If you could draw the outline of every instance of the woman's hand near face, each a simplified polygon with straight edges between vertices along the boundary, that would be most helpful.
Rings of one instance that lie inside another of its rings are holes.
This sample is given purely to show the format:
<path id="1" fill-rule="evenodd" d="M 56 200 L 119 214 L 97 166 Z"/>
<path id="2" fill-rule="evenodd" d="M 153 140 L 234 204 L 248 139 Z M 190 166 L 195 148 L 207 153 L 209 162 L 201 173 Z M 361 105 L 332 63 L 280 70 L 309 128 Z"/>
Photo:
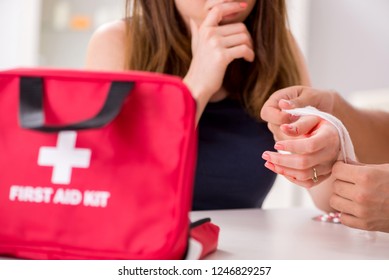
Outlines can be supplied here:
<path id="1" fill-rule="evenodd" d="M 255 53 L 254 54 L 252 39 L 246 27 L 243 23 L 233 23 L 224 25 L 220 25 L 223 19 L 231 15 L 244 11 L 248 5 L 244 2 L 216 1 L 209 1 L 209 12 L 199 27 L 192 19 L 190 22 L 192 37 L 192 50 L 193 58 L 188 72 L 184 79 L 184 81 L 191 91 L 196 100 L 204 105 L 209 101 L 213 94 L 221 88 L 227 66 L 234 60 L 241 58 L 251 62 L 254 61 Z"/>

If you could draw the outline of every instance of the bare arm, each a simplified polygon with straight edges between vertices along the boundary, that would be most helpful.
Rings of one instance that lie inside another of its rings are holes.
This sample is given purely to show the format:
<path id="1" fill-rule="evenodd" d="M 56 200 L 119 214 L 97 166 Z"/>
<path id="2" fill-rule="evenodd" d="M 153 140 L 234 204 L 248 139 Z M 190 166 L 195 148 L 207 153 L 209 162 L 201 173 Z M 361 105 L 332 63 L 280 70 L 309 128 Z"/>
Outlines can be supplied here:
<path id="1" fill-rule="evenodd" d="M 268 156 L 266 166 L 273 171 L 284 176 L 294 183 L 304 187 L 309 188 L 309 192 L 316 206 L 325 211 L 332 211 L 329 202 L 332 192 L 333 179 L 329 176 L 333 162 L 337 159 L 338 153 L 339 141 L 336 130 L 332 130 L 328 124 L 323 125 L 321 131 L 312 137 L 306 138 L 306 135 L 298 140 L 298 136 L 307 134 L 318 124 L 319 119 L 312 117 L 305 117 L 294 123 L 294 129 L 290 130 L 282 129 L 282 124 L 290 122 L 289 115 L 281 111 L 278 103 L 280 99 L 284 99 L 289 100 L 290 92 L 280 94 L 277 92 L 270 97 L 262 110 L 261 115 L 263 119 L 269 121 L 269 127 L 277 138 L 282 141 L 277 142 L 284 150 L 292 153 L 292 155 L 286 155 L 269 152 L 265 152 Z M 294 39 L 290 36 L 294 53 L 302 78 L 302 83 L 308 87 L 310 84 L 307 68 L 302 55 Z M 319 183 L 315 183 L 312 179 L 314 166 L 319 172 Z M 330 139 L 332 145 L 328 145 Z"/>
<path id="2" fill-rule="evenodd" d="M 122 21 L 114 21 L 116 22 L 109 23 L 102 26 L 95 32 L 90 40 L 86 56 L 86 68 L 95 70 L 118 71 L 124 71 L 125 43 L 125 23 Z"/>
<path id="3" fill-rule="evenodd" d="M 359 109 L 355 108 L 342 98 L 339 94 L 335 94 L 334 99 L 333 112 L 330 112 L 344 123 L 348 130 L 352 139 L 359 161 L 366 163 L 389 163 L 389 113 L 385 112 Z"/>
<path id="4" fill-rule="evenodd" d="M 330 198 L 333 192 L 332 187 L 334 180 L 331 176 L 319 184 L 314 187 L 309 189 L 309 193 L 315 205 L 320 209 L 324 211 L 331 211 L 332 209 L 329 204 Z M 291 36 L 293 50 L 294 50 L 297 61 L 297 64 L 300 70 L 301 75 L 302 79 L 302 85 L 309 86 L 311 85 L 310 79 L 306 63 L 303 55 L 298 45 L 293 36 Z"/>

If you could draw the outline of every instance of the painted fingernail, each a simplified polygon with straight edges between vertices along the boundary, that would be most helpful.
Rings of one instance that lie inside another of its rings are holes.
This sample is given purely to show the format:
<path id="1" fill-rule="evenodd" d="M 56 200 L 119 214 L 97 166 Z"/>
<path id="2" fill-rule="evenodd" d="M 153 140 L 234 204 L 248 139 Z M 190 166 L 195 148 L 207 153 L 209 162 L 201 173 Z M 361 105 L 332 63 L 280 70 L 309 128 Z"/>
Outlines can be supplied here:
<path id="1" fill-rule="evenodd" d="M 268 153 L 264 152 L 262 155 L 262 158 L 267 161 L 271 160 L 270 159 L 270 155 Z"/>
<path id="2" fill-rule="evenodd" d="M 276 150 L 285 150 L 285 147 L 283 145 L 276 143 L 274 147 Z"/>
<path id="3" fill-rule="evenodd" d="M 286 104 L 284 105 L 288 105 L 290 107 L 294 108 L 295 106 L 294 107 L 294 102 L 289 100 L 282 99 L 279 101 Z"/>
<path id="4" fill-rule="evenodd" d="M 298 120 L 299 118 L 299 116 L 291 115 L 289 115 L 289 120 L 292 122 L 294 122 Z"/>
<path id="5" fill-rule="evenodd" d="M 272 163 L 268 162 L 266 162 L 264 166 L 274 172 L 275 172 L 275 167 Z"/>
<path id="6" fill-rule="evenodd" d="M 239 5 L 240 3 L 240 7 L 245 8 L 249 5 L 248 4 L 244 2 L 240 2 Z"/>
<path id="7" fill-rule="evenodd" d="M 292 125 L 287 125 L 287 129 L 291 132 L 295 134 L 299 133 L 298 132 L 298 130 L 296 126 Z"/>

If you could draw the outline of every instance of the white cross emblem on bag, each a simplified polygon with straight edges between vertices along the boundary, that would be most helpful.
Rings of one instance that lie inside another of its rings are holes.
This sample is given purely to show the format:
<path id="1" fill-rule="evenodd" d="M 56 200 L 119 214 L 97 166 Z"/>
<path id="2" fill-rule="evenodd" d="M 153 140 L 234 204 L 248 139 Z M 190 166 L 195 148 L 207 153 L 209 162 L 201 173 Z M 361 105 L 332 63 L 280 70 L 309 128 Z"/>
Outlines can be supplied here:
<path id="1" fill-rule="evenodd" d="M 79 148 L 75 148 L 75 146 L 77 135 L 76 131 L 66 131 L 58 133 L 57 146 L 55 147 L 41 147 L 39 151 L 38 161 L 38 165 L 43 166 L 52 166 L 53 170 L 51 180 L 52 184 L 70 184 L 71 178 L 72 168 L 88 168 L 90 164 L 91 153 L 91 149 Z"/>

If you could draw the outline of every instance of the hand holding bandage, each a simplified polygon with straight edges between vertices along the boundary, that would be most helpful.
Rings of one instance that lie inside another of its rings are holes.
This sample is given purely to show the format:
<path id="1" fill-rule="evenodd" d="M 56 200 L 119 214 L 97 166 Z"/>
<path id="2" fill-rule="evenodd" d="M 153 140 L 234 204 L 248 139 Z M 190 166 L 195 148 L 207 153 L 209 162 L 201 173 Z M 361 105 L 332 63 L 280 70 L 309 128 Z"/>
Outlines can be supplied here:
<path id="1" fill-rule="evenodd" d="M 284 176 L 295 184 L 309 188 L 321 182 L 330 176 L 333 165 L 339 157 L 339 153 L 342 149 L 342 142 L 339 137 L 339 133 L 333 121 L 328 115 L 313 108 L 309 108 L 295 109 L 288 112 L 300 118 L 293 123 L 281 125 L 280 130 L 286 135 L 293 138 L 285 140 L 278 141 L 275 146 L 275 150 L 287 152 L 287 153 L 265 152 L 262 157 L 267 161 L 265 166 L 271 170 Z"/>
<path id="2" fill-rule="evenodd" d="M 337 161 L 330 172 L 333 180 L 326 190 L 331 191 L 323 196 L 312 196 L 317 206 L 318 201 L 322 206 L 326 204 L 334 210 L 341 212 L 340 221 L 344 225 L 365 230 L 389 232 L 389 164 L 371 165 L 365 165 L 355 162 L 354 153 L 352 145 L 342 146 L 339 140 L 350 143 L 347 132 L 343 127 L 343 133 L 338 133 L 333 125 L 315 116 L 296 117 L 287 113 L 284 109 L 294 109 L 309 106 L 313 106 L 321 111 L 334 114 L 335 100 L 340 100 L 335 92 L 317 90 L 309 87 L 296 86 L 283 89 L 276 92 L 268 99 L 261 112 L 262 119 L 268 122 L 269 127 L 277 140 L 294 139 L 295 146 L 299 146 L 302 150 L 314 147 L 334 147 L 335 154 L 328 150 L 327 158 L 338 156 L 345 159 L 348 163 Z M 308 187 L 314 185 L 314 167 L 319 184 L 326 177 L 314 166 L 311 170 L 306 170 L 306 176 L 312 175 L 306 182 L 294 181 L 294 183 Z M 297 155 L 296 167 L 312 163 L 314 154 L 306 153 Z M 338 117 L 340 111 L 346 115 L 352 107 L 345 105 L 345 101 L 338 106 Z M 280 161 L 286 156 L 275 153 L 274 157 Z M 367 132 L 354 130 L 354 135 Z M 352 121 L 347 125 L 356 125 Z M 299 169 L 300 175 L 305 171 Z M 301 139 L 304 133 L 308 135 Z M 272 165 L 279 171 L 279 167 Z M 325 162 L 323 156 L 321 162 Z M 292 152 L 296 152 L 295 148 Z"/>
<path id="3" fill-rule="evenodd" d="M 337 162 L 333 168 L 332 175 L 335 180 L 333 187 L 333 194 L 330 199 L 330 206 L 338 211 L 342 213 L 341 218 L 341 223 L 347 226 L 372 231 L 376 231 L 389 232 L 389 164 L 372 165 L 352 164 L 346 164 L 342 162 Z"/>

